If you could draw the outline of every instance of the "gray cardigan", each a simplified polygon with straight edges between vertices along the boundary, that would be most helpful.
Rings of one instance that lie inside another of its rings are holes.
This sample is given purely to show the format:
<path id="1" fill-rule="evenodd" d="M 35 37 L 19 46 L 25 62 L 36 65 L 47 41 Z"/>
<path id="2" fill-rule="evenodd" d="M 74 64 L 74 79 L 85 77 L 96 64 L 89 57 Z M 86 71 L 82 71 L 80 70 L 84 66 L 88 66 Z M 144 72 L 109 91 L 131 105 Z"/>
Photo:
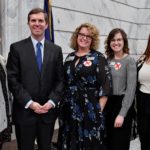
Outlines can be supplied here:
<path id="1" fill-rule="evenodd" d="M 119 115 L 123 116 L 125 117 L 129 109 L 132 104 L 135 95 L 136 83 L 137 71 L 136 67 L 136 63 L 134 59 L 128 55 L 129 56 L 127 56 L 123 58 L 118 60 L 114 59 L 113 59 L 109 62 L 111 69 L 113 85 L 113 95 L 124 95 L 123 101 L 122 102 L 122 106 L 120 110 Z"/>

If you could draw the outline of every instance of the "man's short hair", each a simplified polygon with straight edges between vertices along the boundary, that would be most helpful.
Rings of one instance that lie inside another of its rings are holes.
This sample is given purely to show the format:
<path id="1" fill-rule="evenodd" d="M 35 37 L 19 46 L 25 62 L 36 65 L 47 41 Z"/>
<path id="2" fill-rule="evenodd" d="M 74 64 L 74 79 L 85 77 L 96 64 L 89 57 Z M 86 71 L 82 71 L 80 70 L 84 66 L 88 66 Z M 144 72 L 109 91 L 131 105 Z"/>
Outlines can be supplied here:
<path id="1" fill-rule="evenodd" d="M 31 10 L 28 14 L 28 24 L 30 20 L 30 16 L 33 14 L 43 13 L 44 15 L 44 17 L 47 24 L 48 22 L 48 15 L 47 14 L 43 9 L 39 8 L 35 8 Z"/>

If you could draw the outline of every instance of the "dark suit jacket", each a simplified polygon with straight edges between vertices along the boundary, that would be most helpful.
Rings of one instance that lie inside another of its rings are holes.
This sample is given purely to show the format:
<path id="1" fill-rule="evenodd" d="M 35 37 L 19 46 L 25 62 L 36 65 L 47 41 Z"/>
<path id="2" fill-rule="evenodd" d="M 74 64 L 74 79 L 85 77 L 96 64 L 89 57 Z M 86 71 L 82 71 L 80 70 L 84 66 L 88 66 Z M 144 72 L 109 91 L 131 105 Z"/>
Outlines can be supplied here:
<path id="1" fill-rule="evenodd" d="M 7 63 L 8 81 L 10 90 L 12 93 L 14 98 L 13 105 L 13 117 L 14 123 L 23 124 L 31 124 L 35 122 L 38 117 L 42 118 L 44 122 L 51 123 L 49 122 L 54 122 L 57 116 L 57 108 L 50 109 L 48 113 L 44 114 L 38 114 L 34 113 L 34 111 L 29 108 L 25 110 L 25 105 L 31 100 L 35 101 L 41 104 L 45 103 L 50 99 L 57 105 L 60 100 L 61 100 L 63 87 L 63 60 L 61 48 L 48 41 L 45 41 L 44 46 L 44 54 L 42 70 L 41 74 L 38 70 L 34 48 L 30 37 L 26 39 L 18 42 L 11 45 Z"/>

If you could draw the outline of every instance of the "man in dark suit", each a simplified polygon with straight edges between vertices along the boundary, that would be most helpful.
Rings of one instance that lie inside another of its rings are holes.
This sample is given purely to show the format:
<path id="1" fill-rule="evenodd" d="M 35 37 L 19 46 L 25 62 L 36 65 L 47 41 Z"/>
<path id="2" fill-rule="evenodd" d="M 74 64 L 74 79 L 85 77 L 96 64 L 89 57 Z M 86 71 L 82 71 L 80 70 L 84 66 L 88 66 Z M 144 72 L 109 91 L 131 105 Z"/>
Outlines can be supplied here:
<path id="1" fill-rule="evenodd" d="M 44 39 L 44 32 L 48 25 L 48 18 L 46 14 L 43 9 L 37 8 L 30 11 L 28 15 L 28 24 L 31 31 L 31 36 L 28 38 L 18 42 L 11 44 L 8 59 L 7 65 L 8 77 L 9 88 L 12 93 L 14 98 L 13 103 L 13 119 L 15 126 L 16 135 L 18 146 L 18 150 L 34 150 L 34 142 L 36 138 L 37 140 L 39 150 L 50 150 L 50 143 L 52 136 L 54 128 L 55 121 L 58 114 L 58 105 L 62 95 L 63 85 L 63 61 L 61 48 L 48 41 Z"/>

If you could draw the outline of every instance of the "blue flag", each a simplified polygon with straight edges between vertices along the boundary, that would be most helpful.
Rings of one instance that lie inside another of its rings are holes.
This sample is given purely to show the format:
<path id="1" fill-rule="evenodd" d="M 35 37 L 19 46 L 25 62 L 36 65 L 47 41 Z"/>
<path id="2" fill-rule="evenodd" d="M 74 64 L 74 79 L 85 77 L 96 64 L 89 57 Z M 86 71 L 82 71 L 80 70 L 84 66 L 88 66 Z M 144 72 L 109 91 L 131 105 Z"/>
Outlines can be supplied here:
<path id="1" fill-rule="evenodd" d="M 53 22 L 53 18 L 51 5 L 49 0 L 44 0 L 44 9 L 45 11 L 48 15 L 48 27 L 45 31 L 45 38 L 48 40 L 53 42 L 54 44 L 54 35 Z"/>

